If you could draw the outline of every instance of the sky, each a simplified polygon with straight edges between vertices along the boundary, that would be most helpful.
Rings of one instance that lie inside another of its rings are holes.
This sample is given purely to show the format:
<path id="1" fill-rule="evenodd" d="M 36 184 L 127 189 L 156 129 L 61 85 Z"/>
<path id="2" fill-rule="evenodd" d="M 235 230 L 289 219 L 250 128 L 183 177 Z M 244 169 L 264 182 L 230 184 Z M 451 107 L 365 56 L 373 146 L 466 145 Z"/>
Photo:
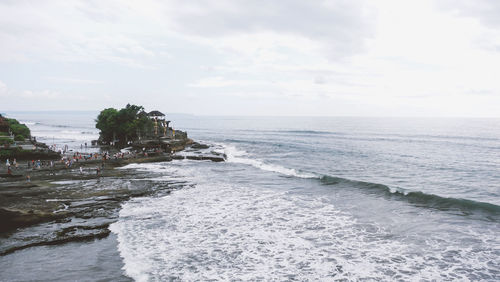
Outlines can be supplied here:
<path id="1" fill-rule="evenodd" d="M 403 0 L 360 1 L 238 0 L 163 0 L 55 1 L 0 0 L 0 112 L 27 110 L 99 110 L 110 107 L 121 108 L 128 103 L 142 105 L 148 110 L 156 109 L 166 113 L 184 113 L 200 115 L 330 116 L 411 116 L 434 117 L 500 117 L 500 1 L 472 0 L 407 1 Z"/>

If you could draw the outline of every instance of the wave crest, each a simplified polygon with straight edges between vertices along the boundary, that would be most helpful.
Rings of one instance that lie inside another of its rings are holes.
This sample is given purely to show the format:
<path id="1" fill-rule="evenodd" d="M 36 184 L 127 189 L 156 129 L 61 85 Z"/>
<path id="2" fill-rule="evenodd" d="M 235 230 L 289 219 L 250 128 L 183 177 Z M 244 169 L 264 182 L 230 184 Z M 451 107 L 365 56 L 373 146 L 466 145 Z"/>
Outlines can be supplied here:
<path id="1" fill-rule="evenodd" d="M 353 180 L 344 178 L 301 171 L 293 168 L 288 168 L 280 165 L 270 164 L 258 159 L 250 158 L 248 153 L 233 146 L 223 144 L 224 152 L 227 156 L 227 161 L 230 162 L 250 165 L 263 170 L 282 174 L 287 176 L 294 177 L 312 179 L 318 179 L 324 185 L 340 186 L 345 185 L 362 189 L 374 191 L 379 194 L 388 196 L 398 200 L 402 200 L 415 205 L 442 210 L 459 210 L 466 213 L 476 211 L 483 212 L 496 217 L 500 215 L 500 206 L 490 203 L 458 198 L 446 197 L 433 194 L 429 194 L 421 191 L 412 191 L 397 187 L 390 187 L 383 184 Z"/>
<path id="2" fill-rule="evenodd" d="M 224 153 L 226 154 L 228 162 L 245 164 L 250 165 L 263 170 L 267 171 L 274 172 L 293 177 L 306 178 L 318 178 L 318 176 L 312 173 L 304 172 L 291 168 L 287 168 L 279 165 L 273 164 L 269 164 L 257 159 L 247 158 L 248 154 L 246 151 L 238 150 L 235 146 L 226 145 L 224 149 Z"/>

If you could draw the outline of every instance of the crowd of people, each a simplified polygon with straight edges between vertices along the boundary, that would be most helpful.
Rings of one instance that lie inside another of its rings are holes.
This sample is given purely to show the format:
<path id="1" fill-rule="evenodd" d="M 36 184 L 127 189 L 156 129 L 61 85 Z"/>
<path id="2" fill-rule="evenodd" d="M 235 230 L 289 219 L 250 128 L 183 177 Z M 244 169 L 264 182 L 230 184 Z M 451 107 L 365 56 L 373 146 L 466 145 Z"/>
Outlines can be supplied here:
<path id="1" fill-rule="evenodd" d="M 103 171 L 105 162 L 108 160 L 114 160 L 141 157 L 148 157 L 148 153 L 157 152 L 163 152 L 162 148 L 147 149 L 143 147 L 142 152 L 119 151 L 111 155 L 108 151 L 100 152 L 81 153 L 80 151 L 73 152 L 65 145 L 59 149 L 56 145 L 49 146 L 49 150 L 59 152 L 62 156 L 60 160 L 32 160 L 26 162 L 26 166 L 20 167 L 20 165 L 16 158 L 7 158 L 5 162 L 7 169 L 7 175 L 13 175 L 14 170 L 26 170 L 26 181 L 30 183 L 31 179 L 28 171 L 33 171 L 45 169 L 51 170 L 51 173 L 53 173 L 52 169 L 56 167 L 56 166 L 60 168 L 63 166 L 67 169 L 77 168 L 80 174 L 85 174 L 82 165 L 90 160 L 95 161 L 101 160 L 102 162 L 95 169 L 97 176 L 101 176 Z M 81 144 L 80 148 L 87 150 L 87 143 Z"/>

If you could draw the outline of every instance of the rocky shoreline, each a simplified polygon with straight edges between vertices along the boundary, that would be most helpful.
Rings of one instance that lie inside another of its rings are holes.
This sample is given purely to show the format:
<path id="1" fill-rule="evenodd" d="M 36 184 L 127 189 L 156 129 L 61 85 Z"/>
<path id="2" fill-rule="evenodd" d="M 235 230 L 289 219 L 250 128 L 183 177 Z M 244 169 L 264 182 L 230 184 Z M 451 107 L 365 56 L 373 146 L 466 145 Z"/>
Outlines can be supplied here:
<path id="1" fill-rule="evenodd" d="M 121 203 L 135 197 L 168 195 L 172 190 L 182 187 L 183 183 L 160 183 L 152 185 L 145 180 L 141 181 L 144 177 L 141 173 L 131 169 L 116 169 L 132 163 L 165 162 L 183 159 L 219 162 L 226 160 L 224 155 L 214 152 L 199 150 L 209 148 L 207 145 L 191 142 L 179 148 L 184 150 L 182 154 L 166 153 L 131 154 L 126 157 L 118 158 L 82 160 L 75 163 L 70 167 L 61 162 L 56 163 L 51 167 L 27 168 L 25 163 L 9 177 L 0 177 L 0 255 L 6 255 L 19 250 L 35 246 L 60 244 L 75 241 L 92 240 L 107 237 L 110 233 L 108 226 L 117 220 Z M 25 177 L 30 175 L 30 181 Z"/>

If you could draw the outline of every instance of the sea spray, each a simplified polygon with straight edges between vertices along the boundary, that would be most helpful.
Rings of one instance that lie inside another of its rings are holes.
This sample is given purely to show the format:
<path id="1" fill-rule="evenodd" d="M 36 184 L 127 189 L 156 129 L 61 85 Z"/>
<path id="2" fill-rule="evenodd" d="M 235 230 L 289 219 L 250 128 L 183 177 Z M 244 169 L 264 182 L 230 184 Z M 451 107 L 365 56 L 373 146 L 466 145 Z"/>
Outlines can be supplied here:
<path id="1" fill-rule="evenodd" d="M 317 178 L 320 176 L 310 173 L 304 172 L 291 168 L 287 168 L 283 166 L 274 164 L 270 164 L 258 159 L 251 158 L 248 153 L 242 150 L 238 150 L 235 146 L 223 144 L 221 144 L 224 148 L 224 153 L 226 154 L 228 162 L 245 164 L 254 166 L 255 167 L 264 170 L 279 173 L 284 175 L 302 178 Z"/>

